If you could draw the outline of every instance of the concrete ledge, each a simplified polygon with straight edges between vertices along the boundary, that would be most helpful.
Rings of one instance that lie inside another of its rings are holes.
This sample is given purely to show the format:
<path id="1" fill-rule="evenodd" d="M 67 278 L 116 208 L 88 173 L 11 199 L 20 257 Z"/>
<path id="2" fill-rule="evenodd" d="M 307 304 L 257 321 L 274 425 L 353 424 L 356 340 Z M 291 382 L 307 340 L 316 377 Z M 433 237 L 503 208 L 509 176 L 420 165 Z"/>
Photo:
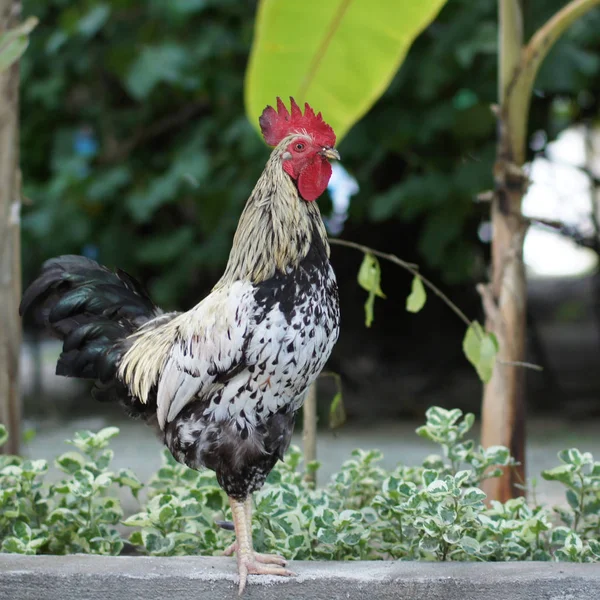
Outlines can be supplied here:
<path id="1" fill-rule="evenodd" d="M 391 562 L 296 562 L 291 567 L 299 576 L 287 579 L 267 576 L 250 576 L 245 598 L 267 600 L 338 600 L 589 600 L 600 600 L 600 565 L 588 565 L 549 563 L 424 563 Z M 135 557 L 65 556 L 25 556 L 0 554 L 0 600 L 215 600 L 236 598 L 235 560 L 224 558 L 194 557 L 162 558 Z"/>

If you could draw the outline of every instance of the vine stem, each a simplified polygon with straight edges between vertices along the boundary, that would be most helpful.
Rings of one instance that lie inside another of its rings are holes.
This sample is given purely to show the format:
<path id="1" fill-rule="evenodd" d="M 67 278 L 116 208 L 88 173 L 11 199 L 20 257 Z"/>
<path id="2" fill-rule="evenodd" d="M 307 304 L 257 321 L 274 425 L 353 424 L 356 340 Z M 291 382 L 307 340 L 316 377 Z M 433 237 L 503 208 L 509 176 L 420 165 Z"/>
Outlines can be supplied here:
<path id="1" fill-rule="evenodd" d="M 418 278 L 437 296 L 465 323 L 467 327 L 471 326 L 472 322 L 459 307 L 450 300 L 448 296 L 418 271 L 419 265 L 405 261 L 393 254 L 385 253 L 367 246 L 357 243 L 337 238 L 329 238 L 329 243 L 332 244 L 352 248 L 360 251 L 365 254 L 369 253 L 389 261 L 399 266 Z M 525 368 L 543 372 L 542 366 L 523 361 L 508 361 L 500 360 L 501 364 Z"/>
<path id="2" fill-rule="evenodd" d="M 418 265 L 404 261 L 395 255 L 382 252 L 366 246 L 350 241 L 334 238 L 330 238 L 328 243 L 353 248 L 360 251 L 374 255 L 389 261 L 399 266 L 418 278 L 456 314 L 469 328 L 472 322 L 460 309 L 457 305 L 452 302 L 440 289 L 418 271 Z"/>

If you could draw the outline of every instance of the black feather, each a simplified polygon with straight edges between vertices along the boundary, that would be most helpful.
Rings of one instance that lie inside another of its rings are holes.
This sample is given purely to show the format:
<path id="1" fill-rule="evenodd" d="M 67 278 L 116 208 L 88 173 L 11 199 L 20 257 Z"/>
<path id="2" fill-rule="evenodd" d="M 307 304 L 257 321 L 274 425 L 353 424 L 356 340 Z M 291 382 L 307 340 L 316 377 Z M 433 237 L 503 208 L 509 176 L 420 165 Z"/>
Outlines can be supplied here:
<path id="1" fill-rule="evenodd" d="M 72 255 L 67 255 L 45 261 L 39 276 L 24 293 L 20 308 L 20 315 L 31 310 L 38 322 L 42 323 L 51 333 L 63 341 L 63 350 L 57 363 L 56 370 L 57 375 L 90 379 L 96 380 L 93 396 L 102 401 L 119 399 L 126 404 L 130 412 L 149 416 L 154 408 L 142 404 L 131 398 L 124 384 L 117 379 L 119 361 L 128 344 L 127 338 L 146 322 L 163 313 L 153 303 L 144 287 L 131 276 L 120 270 L 114 272 L 88 258 Z"/>

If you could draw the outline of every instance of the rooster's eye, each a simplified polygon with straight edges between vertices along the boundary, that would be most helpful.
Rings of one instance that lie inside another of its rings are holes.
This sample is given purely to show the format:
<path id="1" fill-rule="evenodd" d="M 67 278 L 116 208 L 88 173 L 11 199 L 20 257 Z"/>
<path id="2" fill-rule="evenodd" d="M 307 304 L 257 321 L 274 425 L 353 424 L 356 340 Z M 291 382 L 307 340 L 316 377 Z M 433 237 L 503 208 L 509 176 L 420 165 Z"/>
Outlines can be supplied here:
<path id="1" fill-rule="evenodd" d="M 303 143 L 297 143 L 295 146 L 295 150 L 299 152 L 300 152 L 304 150 L 305 146 Z"/>

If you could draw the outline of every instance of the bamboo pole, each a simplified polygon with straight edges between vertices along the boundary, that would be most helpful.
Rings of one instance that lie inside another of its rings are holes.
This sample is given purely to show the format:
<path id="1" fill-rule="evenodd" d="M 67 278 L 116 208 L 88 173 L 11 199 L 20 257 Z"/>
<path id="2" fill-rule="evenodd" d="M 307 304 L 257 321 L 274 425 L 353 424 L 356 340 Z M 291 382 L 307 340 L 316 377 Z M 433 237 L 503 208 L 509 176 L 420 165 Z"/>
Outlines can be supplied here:
<path id="1" fill-rule="evenodd" d="M 19 77 L 18 64 L 15 64 L 0 74 L 0 421 L 6 425 L 10 436 L 8 442 L 1 451 L 18 455 L 20 443 L 20 428 L 21 414 L 19 380 L 19 359 L 21 340 L 21 330 L 18 306 L 21 292 L 20 245 L 20 195 L 18 103 Z M 20 0 L 0 0 L 0 34 L 17 25 L 20 17 L 21 5 Z"/>

